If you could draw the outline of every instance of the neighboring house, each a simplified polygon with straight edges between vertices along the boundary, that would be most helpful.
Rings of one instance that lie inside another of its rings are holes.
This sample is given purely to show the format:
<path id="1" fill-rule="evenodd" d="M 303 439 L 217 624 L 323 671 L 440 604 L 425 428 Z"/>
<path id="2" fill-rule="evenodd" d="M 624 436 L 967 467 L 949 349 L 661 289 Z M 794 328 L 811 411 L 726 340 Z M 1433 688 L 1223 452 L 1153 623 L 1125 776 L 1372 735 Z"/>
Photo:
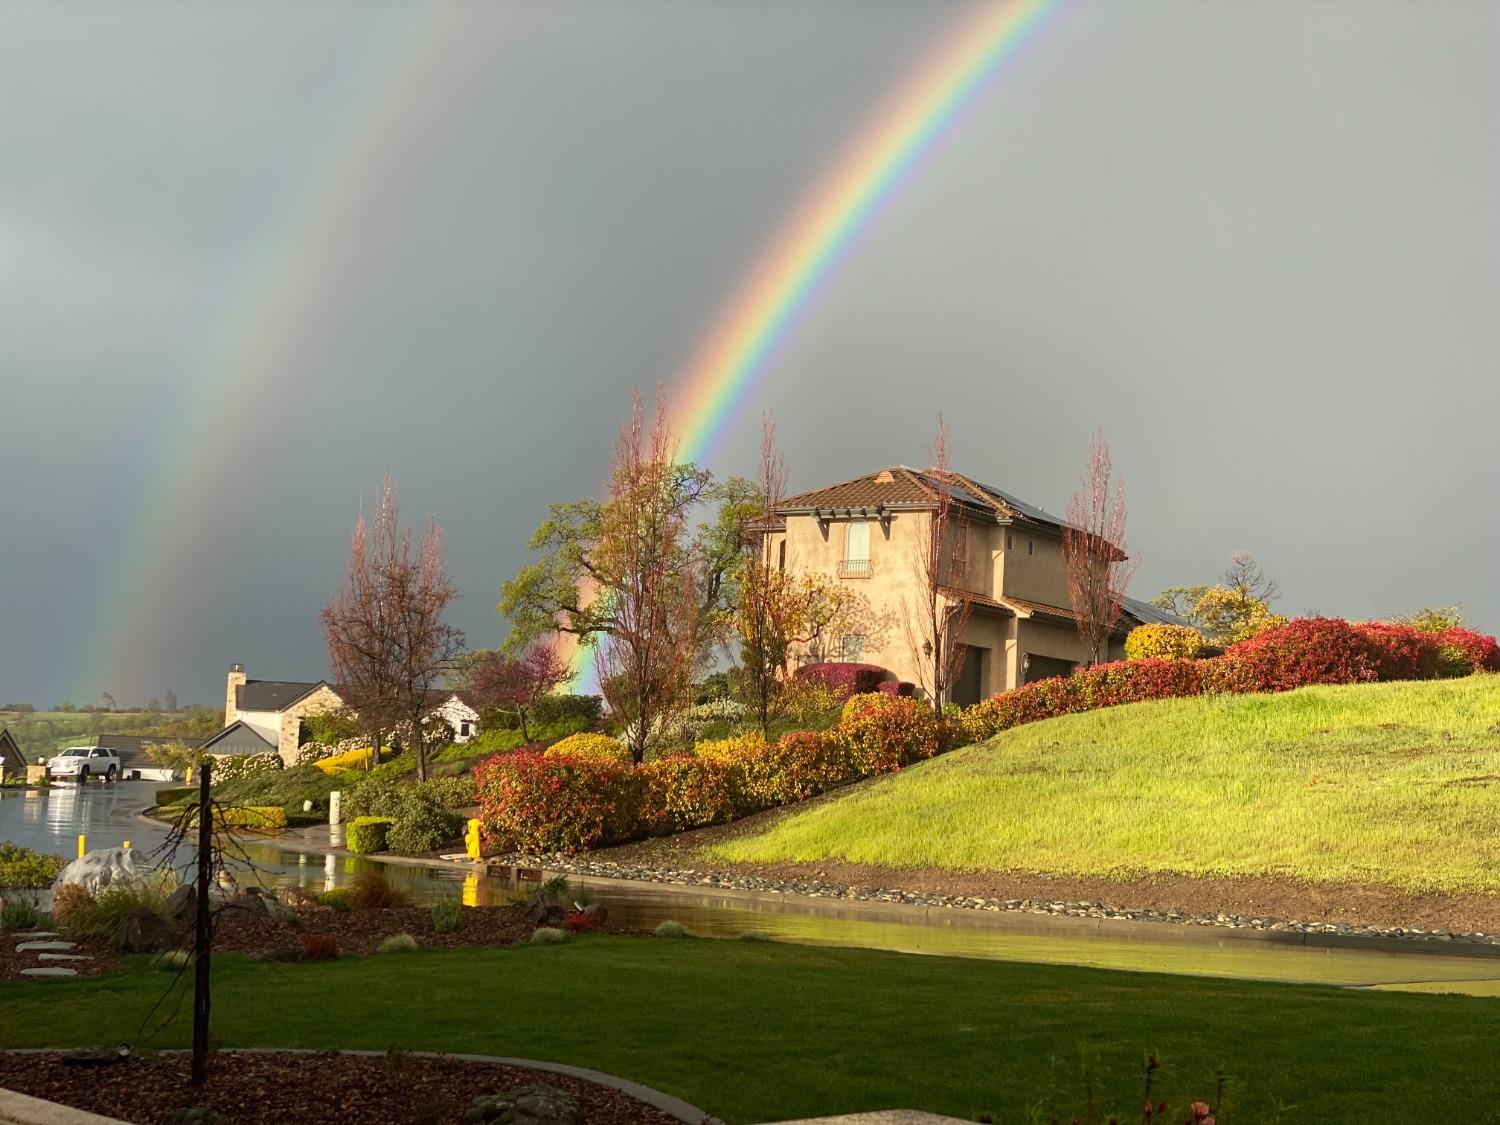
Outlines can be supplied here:
<path id="1" fill-rule="evenodd" d="M 465 742 L 478 733 L 480 716 L 471 693 L 462 690 L 433 693 L 433 705 L 430 714 L 439 717 L 447 723 L 454 733 L 454 742 Z"/>
<path id="2" fill-rule="evenodd" d="M 287 766 L 296 764 L 297 750 L 305 739 L 303 720 L 309 716 L 336 710 L 342 706 L 342 700 L 335 689 L 325 681 L 314 682 L 253 680 L 247 678 L 243 664 L 232 664 L 227 679 L 225 728 L 205 743 L 204 751 L 216 754 L 237 754 L 276 751 Z"/>
<path id="3" fill-rule="evenodd" d="M 303 721 L 310 716 L 338 710 L 344 703 L 336 687 L 323 680 L 314 682 L 258 680 L 247 679 L 243 664 L 233 664 L 228 674 L 226 690 L 225 727 L 202 745 L 205 751 L 214 754 L 252 754 L 276 751 L 287 766 L 295 765 L 298 749 L 307 739 Z M 430 713 L 440 716 L 453 728 L 455 741 L 465 741 L 479 731 L 479 714 L 464 691 L 433 692 Z"/>
<path id="4" fill-rule="evenodd" d="M 922 683 L 909 625 L 924 598 L 922 559 L 940 489 L 950 498 L 953 527 L 960 521 L 968 528 L 964 573 L 956 579 L 973 608 L 959 640 L 968 647 L 963 669 L 949 692 L 950 701 L 965 705 L 1032 680 L 1067 674 L 1089 659 L 1088 649 L 1078 634 L 1062 552 L 1063 520 L 1009 494 L 961 475 L 896 467 L 784 499 L 777 508 L 777 522 L 767 531 L 767 549 L 780 570 L 817 572 L 846 586 L 859 608 L 841 634 L 823 638 L 799 657 L 804 660 L 862 661 L 884 666 L 904 681 Z M 1176 620 L 1155 607 L 1127 598 L 1124 615 L 1109 646 L 1107 659 L 1121 658 L 1125 633 L 1140 622 Z"/>
<path id="5" fill-rule="evenodd" d="M 14 737 L 7 728 L 0 728 L 0 775 L 20 776 L 24 780 L 27 763 L 24 755 Z"/>

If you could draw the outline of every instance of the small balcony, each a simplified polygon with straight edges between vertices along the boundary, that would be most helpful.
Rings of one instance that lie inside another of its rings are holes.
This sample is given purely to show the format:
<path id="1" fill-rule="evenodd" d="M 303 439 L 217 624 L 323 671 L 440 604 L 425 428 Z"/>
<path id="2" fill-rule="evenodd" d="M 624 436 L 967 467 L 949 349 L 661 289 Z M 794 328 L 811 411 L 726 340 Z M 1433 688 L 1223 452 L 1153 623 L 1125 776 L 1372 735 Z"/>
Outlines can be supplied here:
<path id="1" fill-rule="evenodd" d="M 848 579 L 867 579 L 871 577 L 871 561 L 867 559 L 842 559 L 838 565 L 838 577 Z"/>

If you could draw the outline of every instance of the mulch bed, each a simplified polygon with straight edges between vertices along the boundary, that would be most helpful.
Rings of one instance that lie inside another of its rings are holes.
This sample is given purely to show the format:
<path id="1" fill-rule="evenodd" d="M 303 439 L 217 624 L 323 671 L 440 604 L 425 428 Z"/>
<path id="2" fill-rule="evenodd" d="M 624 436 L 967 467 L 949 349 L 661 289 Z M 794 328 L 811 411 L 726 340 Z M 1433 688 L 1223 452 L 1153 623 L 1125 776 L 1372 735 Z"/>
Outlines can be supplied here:
<path id="1" fill-rule="evenodd" d="M 140 1125 L 154 1125 L 179 1108 L 208 1105 L 228 1125 L 433 1125 L 457 1122 L 474 1097 L 506 1092 L 531 1083 L 547 1083 L 577 1097 L 587 1123 L 635 1123 L 667 1125 L 677 1119 L 617 1091 L 572 1077 L 496 1064 L 407 1056 L 366 1057 L 331 1054 L 256 1053 L 225 1051 L 214 1056 L 207 1085 L 196 1089 L 189 1084 L 190 1057 L 176 1053 L 99 1067 L 66 1066 L 61 1054 L 0 1053 L 0 1087 Z"/>
<path id="2" fill-rule="evenodd" d="M 10 931 L 0 931 L 0 980 L 35 980 L 39 983 L 50 983 L 49 978 L 28 978 L 21 975 L 23 969 L 43 967 L 64 967 L 74 969 L 79 976 L 94 976 L 119 970 L 120 958 L 112 942 L 104 938 L 85 938 L 77 941 L 77 947 L 62 952 L 88 956 L 90 961 L 43 961 L 35 951 L 17 952 L 15 947 L 23 941 Z"/>
<path id="3" fill-rule="evenodd" d="M 302 934 L 332 937 L 341 953 L 375 953 L 384 939 L 397 933 L 409 933 L 423 949 L 451 949 L 460 947 L 509 945 L 528 940 L 536 927 L 520 906 L 463 907 L 460 929 L 451 933 L 436 933 L 429 908 L 403 907 L 341 912 L 325 907 L 305 906 L 298 909 L 299 927 L 229 909 L 220 914 L 214 942 L 214 952 L 262 953 L 299 944 Z"/>

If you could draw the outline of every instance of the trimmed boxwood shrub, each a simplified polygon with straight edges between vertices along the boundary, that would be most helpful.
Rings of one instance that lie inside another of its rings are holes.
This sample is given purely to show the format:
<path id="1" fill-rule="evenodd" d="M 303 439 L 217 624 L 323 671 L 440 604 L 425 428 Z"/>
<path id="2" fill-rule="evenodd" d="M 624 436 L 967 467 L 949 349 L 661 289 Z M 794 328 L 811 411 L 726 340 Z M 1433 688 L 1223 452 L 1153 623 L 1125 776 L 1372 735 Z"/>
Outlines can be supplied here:
<path id="1" fill-rule="evenodd" d="M 394 851 L 409 854 L 430 852 L 458 839 L 462 831 L 462 820 L 448 811 L 429 793 L 418 790 L 408 793 L 401 803 L 386 837 L 387 846 Z"/>
<path id="2" fill-rule="evenodd" d="M 155 801 L 158 806 L 165 806 L 183 803 L 193 797 L 197 792 L 197 786 L 182 786 L 180 787 L 169 787 L 160 789 L 155 792 Z"/>
<path id="3" fill-rule="evenodd" d="M 220 825 L 230 827 L 240 827 L 266 831 L 277 831 L 287 828 L 287 814 L 284 808 L 277 806 L 231 806 L 215 810 L 215 820 Z"/>
<path id="4" fill-rule="evenodd" d="M 359 816 L 347 824 L 345 836 L 347 850 L 357 854 L 369 854 L 385 851 L 387 847 L 387 838 L 389 830 L 394 821 L 391 817 Z"/>

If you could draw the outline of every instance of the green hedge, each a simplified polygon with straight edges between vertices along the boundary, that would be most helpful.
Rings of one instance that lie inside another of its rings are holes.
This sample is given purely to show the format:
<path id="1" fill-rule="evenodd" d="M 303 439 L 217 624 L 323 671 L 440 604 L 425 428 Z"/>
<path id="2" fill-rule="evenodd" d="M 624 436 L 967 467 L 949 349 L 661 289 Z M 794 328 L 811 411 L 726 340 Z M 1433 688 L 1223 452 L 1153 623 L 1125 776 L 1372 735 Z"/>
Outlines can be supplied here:
<path id="1" fill-rule="evenodd" d="M 221 826 L 247 828 L 268 831 L 281 830 L 287 828 L 287 814 L 284 808 L 277 806 L 235 806 L 218 810 L 216 818 Z"/>
<path id="2" fill-rule="evenodd" d="M 156 791 L 155 798 L 157 805 L 162 806 L 181 804 L 193 797 L 197 791 L 197 786 L 166 787 Z"/>
<path id="3" fill-rule="evenodd" d="M 385 851 L 387 847 L 387 834 L 395 819 L 387 817 L 363 816 L 356 818 L 346 826 L 346 845 L 349 851 L 358 854 L 367 854 Z"/>

